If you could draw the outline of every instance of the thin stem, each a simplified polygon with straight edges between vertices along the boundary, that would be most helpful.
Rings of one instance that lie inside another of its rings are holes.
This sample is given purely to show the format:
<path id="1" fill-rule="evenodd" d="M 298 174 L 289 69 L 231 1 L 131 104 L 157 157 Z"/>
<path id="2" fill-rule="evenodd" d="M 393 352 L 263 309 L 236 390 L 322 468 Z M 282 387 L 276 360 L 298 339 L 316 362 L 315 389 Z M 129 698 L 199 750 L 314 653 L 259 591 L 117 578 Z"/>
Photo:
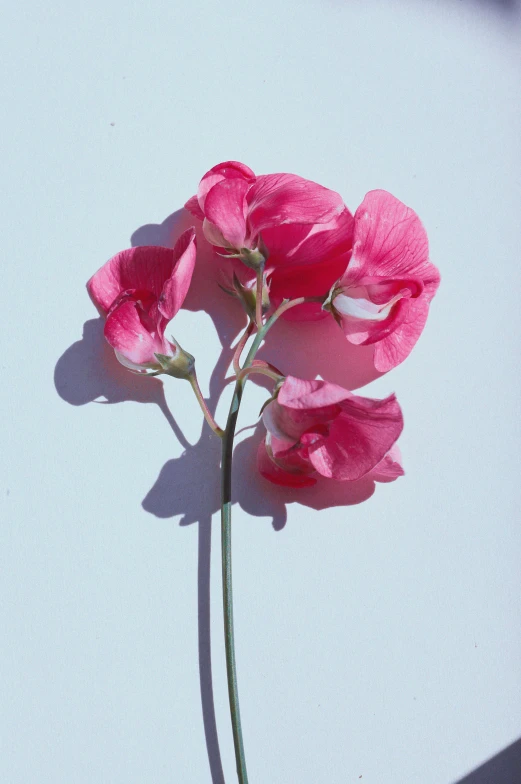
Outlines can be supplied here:
<path id="1" fill-rule="evenodd" d="M 245 346 L 249 338 L 253 332 L 255 328 L 255 324 L 250 320 L 248 325 L 246 329 L 240 339 L 238 343 L 234 354 L 233 361 L 233 366 L 235 374 L 238 375 L 241 369 L 240 366 L 240 359 Z"/>
<path id="2" fill-rule="evenodd" d="M 192 388 L 198 401 L 204 416 L 209 425 L 215 434 L 222 438 L 224 436 L 224 432 L 218 425 L 208 407 L 200 389 L 195 371 L 186 379 L 189 381 Z"/>
<path id="3" fill-rule="evenodd" d="M 252 374 L 261 374 L 266 376 L 276 381 L 282 380 L 284 376 L 269 367 L 263 366 L 259 366 L 255 365 L 243 369 L 240 373 L 240 378 L 243 379 Z"/>
<path id="4" fill-rule="evenodd" d="M 258 330 L 261 329 L 263 324 L 262 319 L 262 300 L 264 280 L 264 263 L 256 270 L 256 325 Z"/>
<path id="5" fill-rule="evenodd" d="M 238 345 L 234 359 L 234 365 L 239 369 L 222 443 L 221 488 L 221 505 L 223 604 L 225 643 L 229 701 L 237 771 L 239 784 L 248 784 L 240 714 L 234 638 L 232 579 L 231 524 L 232 494 L 232 463 L 234 440 L 239 410 L 248 373 L 254 371 L 251 364 L 265 336 L 280 315 L 290 308 L 306 302 L 322 302 L 324 298 L 308 298 L 302 297 L 294 300 L 284 300 L 264 325 L 259 328 L 246 358 L 242 371 L 239 366 L 240 354 L 252 332 L 253 324 L 249 324 Z M 259 368 L 254 368 L 259 372 L 264 372 Z"/>

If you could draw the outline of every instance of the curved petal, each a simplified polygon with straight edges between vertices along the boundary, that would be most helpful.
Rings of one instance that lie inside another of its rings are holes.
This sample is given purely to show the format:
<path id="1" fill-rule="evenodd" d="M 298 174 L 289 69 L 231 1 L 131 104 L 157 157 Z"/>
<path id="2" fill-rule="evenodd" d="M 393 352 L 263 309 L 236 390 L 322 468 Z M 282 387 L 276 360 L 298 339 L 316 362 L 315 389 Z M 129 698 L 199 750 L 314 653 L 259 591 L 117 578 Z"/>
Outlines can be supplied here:
<path id="1" fill-rule="evenodd" d="M 259 446 L 257 454 L 257 462 L 258 470 L 264 478 L 277 485 L 293 487 L 304 487 L 316 484 L 316 479 L 308 474 L 299 472 L 286 470 L 277 463 L 272 460 L 268 454 L 266 443 L 263 441 Z"/>
<path id="2" fill-rule="evenodd" d="M 293 223 L 326 223 L 342 212 L 344 206 L 341 196 L 337 193 L 313 182 L 292 174 L 281 173 L 259 176 L 248 192 L 248 225 L 250 237 L 254 238 L 265 229 L 282 224 Z"/>
<path id="3" fill-rule="evenodd" d="M 262 235 L 263 241 L 269 251 L 267 266 L 270 284 L 270 298 L 274 305 L 278 305 L 284 298 L 326 296 L 334 284 L 343 274 L 348 264 L 352 246 L 353 219 L 346 207 L 339 216 L 325 224 L 304 225 L 294 224 L 284 225 L 265 231 Z M 285 313 L 284 317 L 292 321 L 315 320 L 327 317 L 327 313 L 322 310 L 320 303 L 310 303 L 292 308 Z"/>
<path id="4" fill-rule="evenodd" d="M 368 193 L 355 213 L 354 240 L 353 255 L 347 273 L 351 275 L 358 271 L 364 275 L 391 278 L 415 277 L 425 281 L 437 274 L 437 270 L 429 261 L 428 240 L 424 227 L 415 212 L 389 193 L 382 190 L 375 190 Z"/>
<path id="5" fill-rule="evenodd" d="M 383 340 L 394 332 L 405 321 L 409 300 L 408 298 L 402 298 L 386 307 L 381 308 L 368 300 L 339 295 L 333 301 L 335 310 L 341 317 L 341 326 L 348 340 L 355 345 L 362 345 L 373 344 Z"/>
<path id="6" fill-rule="evenodd" d="M 105 337 L 110 345 L 133 365 L 149 366 L 158 364 L 155 354 L 164 352 L 163 342 L 154 323 L 147 315 L 137 300 L 133 299 L 126 299 L 109 314 L 105 323 L 104 332 Z"/>
<path id="7" fill-rule="evenodd" d="M 401 455 L 400 451 L 396 443 L 385 456 L 370 473 L 369 476 L 372 480 L 382 482 L 390 482 L 405 474 L 402 466 Z"/>
<path id="8" fill-rule="evenodd" d="M 347 267 L 346 254 L 352 250 L 354 225 L 354 219 L 345 205 L 340 213 L 326 223 L 317 223 L 312 226 L 310 231 L 302 242 L 294 251 L 291 258 L 291 262 L 297 265 L 311 265 L 342 256 Z"/>
<path id="9" fill-rule="evenodd" d="M 270 285 L 270 300 L 276 308 L 285 298 L 292 299 L 299 297 L 326 297 L 331 288 L 342 274 L 349 259 L 349 253 L 320 261 L 316 264 L 307 264 L 303 266 L 279 266 L 268 277 Z M 325 318 L 328 314 L 322 309 L 321 302 L 307 303 L 290 308 L 283 314 L 283 318 L 292 321 L 315 320 Z"/>
<path id="10" fill-rule="evenodd" d="M 204 213 L 201 209 L 199 205 L 198 199 L 196 195 L 194 195 L 185 203 L 184 208 L 190 212 L 193 216 L 200 220 L 204 220 Z"/>
<path id="11" fill-rule="evenodd" d="M 342 413 L 330 424 L 328 436 L 309 446 L 309 459 L 317 472 L 323 476 L 342 481 L 358 480 L 377 466 L 397 440 L 403 428 L 403 419 L 401 410 L 395 396 L 391 395 L 383 401 L 354 396 L 342 403 Z"/>
<path id="12" fill-rule="evenodd" d="M 196 258 L 196 236 L 194 228 L 190 228 L 180 236 L 173 250 L 174 265 L 170 275 L 164 283 L 158 302 L 158 308 L 161 314 L 168 320 L 172 319 L 181 307 L 188 292 L 194 270 Z"/>
<path id="13" fill-rule="evenodd" d="M 311 428 L 331 421 L 342 411 L 338 403 L 350 397 L 351 393 L 334 384 L 322 381 L 303 380 L 288 375 L 280 389 L 277 399 L 271 402 L 265 409 L 263 413 L 263 421 L 266 428 L 275 438 L 287 441 L 289 447 L 299 440 L 303 434 Z"/>
<path id="14" fill-rule="evenodd" d="M 127 249 L 117 254 L 108 261 L 99 269 L 87 283 L 87 290 L 94 303 L 102 313 L 106 314 L 122 292 L 133 289 L 150 291 L 159 299 L 165 283 L 171 275 L 177 260 L 173 249 L 153 246 L 143 246 Z"/>
<path id="15" fill-rule="evenodd" d="M 201 180 L 198 188 L 197 199 L 201 211 L 205 213 L 205 207 L 206 197 L 209 191 L 219 182 L 223 180 L 241 179 L 252 184 L 255 180 L 255 174 L 250 168 L 240 162 L 232 161 L 226 161 L 218 164 L 208 171 Z"/>
<path id="16" fill-rule="evenodd" d="M 381 341 L 375 344 L 374 353 L 374 363 L 377 370 L 384 373 L 397 366 L 409 355 L 419 338 L 424 328 L 428 316 L 429 304 L 426 299 L 404 301 L 404 317 L 398 327 Z"/>
<path id="17" fill-rule="evenodd" d="M 306 380 L 291 376 L 287 376 L 279 392 L 277 402 L 284 407 L 303 410 L 312 409 L 320 410 L 353 398 L 352 393 L 336 384 L 320 380 Z"/>
<path id="18" fill-rule="evenodd" d="M 366 195 L 362 204 L 355 213 L 354 243 L 352 256 L 346 271 L 340 282 L 341 291 L 333 302 L 335 310 L 341 318 L 342 327 L 349 341 L 355 344 L 375 344 L 375 367 L 385 373 L 406 358 L 419 338 L 426 321 L 429 303 L 436 292 L 440 281 L 439 272 L 429 260 L 427 235 L 417 215 L 408 207 L 386 191 L 372 191 Z"/>
<path id="19" fill-rule="evenodd" d="M 203 232 L 206 240 L 213 246 L 229 250 L 229 244 L 217 227 L 205 218 L 203 222 Z M 241 261 L 239 266 L 244 267 Z"/>
<path id="20" fill-rule="evenodd" d="M 208 221 L 218 229 L 231 247 L 238 249 L 244 247 L 246 234 L 246 194 L 250 186 L 248 182 L 240 177 L 219 182 L 207 193 L 205 204 L 205 214 Z"/>

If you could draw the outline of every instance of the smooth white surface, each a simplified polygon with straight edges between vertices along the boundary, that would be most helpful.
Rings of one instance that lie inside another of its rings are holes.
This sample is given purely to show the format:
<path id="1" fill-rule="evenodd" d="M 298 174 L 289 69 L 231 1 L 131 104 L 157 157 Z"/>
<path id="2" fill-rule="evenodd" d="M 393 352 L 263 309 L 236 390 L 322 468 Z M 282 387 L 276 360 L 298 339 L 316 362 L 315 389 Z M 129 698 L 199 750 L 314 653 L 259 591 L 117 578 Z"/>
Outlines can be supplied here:
<path id="1" fill-rule="evenodd" d="M 194 192 L 199 178 L 212 164 L 234 157 L 263 172 L 291 170 L 339 191 L 354 210 L 367 190 L 381 186 L 412 205 L 424 221 L 443 281 L 417 349 L 402 366 L 365 389 L 368 395 L 395 391 L 404 407 L 406 429 L 401 440 L 407 477 L 380 487 L 366 503 L 318 511 L 296 502 L 289 505 L 252 475 L 248 503 L 248 464 L 242 451 L 237 465 L 243 503 L 257 514 L 233 510 L 237 653 L 245 742 L 251 784 L 450 784 L 520 737 L 520 418 L 519 417 L 520 262 L 520 25 L 516 4 L 491 0 L 265 0 L 265 2 L 16 2 L 4 10 L 1 130 L 3 279 L 0 780 L 7 784 L 164 784 L 212 781 L 205 743 L 197 646 L 201 646 L 206 724 L 215 784 L 222 784 L 208 694 L 208 632 L 205 612 L 210 518 L 217 499 L 212 470 L 218 457 L 205 429 L 204 442 L 186 455 L 157 404 L 158 382 L 146 390 L 109 361 L 100 367 L 94 320 L 97 317 L 83 287 L 86 280 L 110 255 L 159 231 L 143 225 L 160 224 Z M 215 709 L 225 781 L 235 781 L 224 664 L 217 515 L 212 516 L 211 631 Z M 196 355 L 204 391 L 221 347 L 208 314 L 182 311 L 175 336 Z M 166 399 L 189 444 L 198 442 L 201 426 L 188 386 L 166 381 Z M 252 425 L 266 392 L 251 384 L 240 423 Z M 284 370 L 305 359 L 306 334 L 295 332 L 295 353 Z M 217 409 L 224 417 L 229 389 Z"/>

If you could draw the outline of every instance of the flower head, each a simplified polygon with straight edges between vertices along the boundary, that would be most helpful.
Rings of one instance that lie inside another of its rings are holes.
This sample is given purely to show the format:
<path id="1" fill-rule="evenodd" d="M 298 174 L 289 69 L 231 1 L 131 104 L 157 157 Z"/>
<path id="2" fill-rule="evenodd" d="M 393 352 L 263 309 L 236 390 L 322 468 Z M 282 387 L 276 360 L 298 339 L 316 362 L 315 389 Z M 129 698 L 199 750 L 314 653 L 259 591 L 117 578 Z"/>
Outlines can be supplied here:
<path id="1" fill-rule="evenodd" d="M 389 481 L 403 474 L 398 453 L 392 450 L 403 428 L 402 412 L 394 394 L 383 400 L 378 400 L 357 396 L 335 384 L 319 380 L 304 380 L 288 376 L 281 386 L 277 396 L 264 410 L 263 419 L 268 433 L 259 450 L 258 463 L 261 474 L 272 482 L 292 486 L 314 485 L 319 476 L 340 481 L 353 481 L 369 475 L 373 478 Z"/>
<path id="2" fill-rule="evenodd" d="M 114 349 L 119 360 L 127 367 L 140 372 L 162 368 L 155 354 L 173 356 L 177 350 L 176 346 L 166 340 L 164 334 L 166 326 L 180 309 L 190 285 L 196 257 L 195 230 L 189 229 L 183 233 L 173 249 L 153 246 L 137 247 L 122 251 L 109 260 L 87 283 L 88 293 L 100 312 L 106 319 L 104 329 L 105 338 Z"/>
<path id="3" fill-rule="evenodd" d="M 254 277 L 253 269 L 245 270 L 243 264 L 251 268 L 262 265 L 267 278 L 272 302 L 277 305 L 284 297 L 325 296 L 333 284 L 345 270 L 351 249 L 353 218 L 338 193 L 296 175 L 283 173 L 256 176 L 245 164 L 231 161 L 219 164 L 211 169 L 201 180 L 197 194 L 184 206 L 203 222 L 203 231 L 208 242 L 230 257 L 241 260 L 241 277 L 246 279 Z M 298 307 L 300 318 L 321 316 L 320 304 Z"/>
<path id="4" fill-rule="evenodd" d="M 374 366 L 381 372 L 388 371 L 403 361 L 411 351 L 419 337 L 426 322 L 430 302 L 437 290 L 440 280 L 439 271 L 429 260 L 427 235 L 417 215 L 412 210 L 390 194 L 382 190 L 376 190 L 368 193 L 355 214 L 353 250 L 347 268 L 331 293 L 329 307 L 351 343 L 358 345 L 374 344 Z"/>

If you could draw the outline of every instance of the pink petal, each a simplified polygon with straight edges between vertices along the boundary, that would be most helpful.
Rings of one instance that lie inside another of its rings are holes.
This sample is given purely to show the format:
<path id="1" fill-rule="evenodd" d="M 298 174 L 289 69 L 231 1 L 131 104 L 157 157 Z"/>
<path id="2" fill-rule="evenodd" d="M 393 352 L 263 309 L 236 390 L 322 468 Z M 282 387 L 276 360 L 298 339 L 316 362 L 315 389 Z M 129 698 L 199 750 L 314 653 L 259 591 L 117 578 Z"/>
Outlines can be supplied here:
<path id="1" fill-rule="evenodd" d="M 264 478 L 277 485 L 293 487 L 304 487 L 316 484 L 316 479 L 308 474 L 283 470 L 281 466 L 276 464 L 269 456 L 267 450 L 264 440 L 259 446 L 257 454 L 257 462 L 258 470 Z"/>
<path id="2" fill-rule="evenodd" d="M 244 247 L 246 232 L 246 194 L 250 186 L 247 180 L 240 178 L 234 178 L 227 180 L 223 180 L 212 187 L 206 196 L 205 207 L 206 218 L 220 231 L 230 246 L 237 249 Z"/>
<path id="3" fill-rule="evenodd" d="M 396 443 L 385 456 L 370 473 L 369 475 L 372 480 L 382 482 L 390 482 L 405 474 L 402 465 L 400 451 Z"/>
<path id="4" fill-rule="evenodd" d="M 267 267 L 270 284 L 270 297 L 275 307 L 285 298 L 321 296 L 325 297 L 333 285 L 343 274 L 348 264 L 352 245 L 353 218 L 346 207 L 339 216 L 325 224 L 289 224 L 266 230 L 262 235 L 262 239 L 269 251 Z M 321 319 L 327 316 L 320 303 L 313 303 L 290 308 L 284 317 L 292 321 Z"/>
<path id="5" fill-rule="evenodd" d="M 171 275 L 177 260 L 173 249 L 153 246 L 144 246 L 125 250 L 112 257 L 101 269 L 97 271 L 87 284 L 87 289 L 93 301 L 102 313 L 107 313 L 116 299 L 125 291 L 137 289 L 150 291 L 159 299 L 165 283 Z"/>
<path id="6" fill-rule="evenodd" d="M 111 346 L 124 357 L 135 365 L 149 365 L 158 364 L 154 354 L 164 352 L 164 348 L 162 338 L 159 334 L 156 326 L 143 309 L 138 301 L 131 299 L 127 299 L 109 314 L 105 323 L 104 331 L 105 337 Z"/>
<path id="7" fill-rule="evenodd" d="M 250 236 L 254 238 L 265 229 L 282 224 L 291 223 L 326 223 L 331 220 L 344 209 L 343 201 L 339 194 L 315 183 L 292 174 L 282 174 L 260 175 L 249 191 L 247 199 L 249 208 L 248 223 Z"/>
<path id="8" fill-rule="evenodd" d="M 341 325 L 344 333 L 350 342 L 356 345 L 364 345 L 373 344 L 383 340 L 394 332 L 405 321 L 409 304 L 408 298 L 400 299 L 390 307 L 387 315 L 383 318 L 379 317 L 377 305 L 372 312 L 370 307 L 373 303 L 369 300 L 365 301 L 347 296 L 340 295 L 334 299 L 334 307 L 341 316 Z"/>
<path id="9" fill-rule="evenodd" d="M 289 446 L 299 440 L 303 433 L 313 427 L 330 421 L 340 413 L 339 402 L 349 398 L 351 393 L 334 384 L 322 381 L 309 381 L 288 376 L 281 387 L 277 399 L 268 405 L 263 412 L 263 421 L 266 428 L 275 438 L 287 441 Z"/>
<path id="10" fill-rule="evenodd" d="M 349 341 L 355 344 L 375 344 L 375 365 L 378 370 L 384 372 L 397 365 L 407 357 L 421 334 L 428 314 L 428 306 L 437 289 L 440 279 L 438 269 L 428 260 L 428 240 L 424 229 L 415 212 L 385 191 L 371 191 L 356 212 L 353 253 L 345 273 L 340 282 L 342 291 L 333 301 L 334 307 L 341 315 L 343 329 Z"/>
<path id="11" fill-rule="evenodd" d="M 160 313 L 168 320 L 172 319 L 182 306 L 189 289 L 196 261 L 196 236 L 194 228 L 190 228 L 180 236 L 173 250 L 174 265 L 169 277 L 166 279 L 159 297 L 158 306 Z"/>
<path id="12" fill-rule="evenodd" d="M 326 223 L 282 225 L 264 232 L 262 238 L 270 252 L 270 263 L 275 266 L 292 264 L 300 266 L 317 264 L 342 256 L 346 264 L 345 255 L 353 248 L 353 238 L 354 218 L 345 206 L 340 213 Z M 305 236 L 290 249 L 284 247 L 284 234 L 290 231 L 294 234 L 305 231 Z"/>
<path id="13" fill-rule="evenodd" d="M 359 269 L 364 276 L 376 276 L 384 278 L 396 278 L 414 277 L 426 281 L 434 277 L 439 278 L 436 268 L 428 261 L 428 240 L 424 227 L 415 212 L 386 191 L 375 190 L 368 193 L 355 214 L 354 244 L 353 255 L 347 272 L 351 274 Z"/>
<path id="14" fill-rule="evenodd" d="M 228 248 L 228 243 L 218 228 L 208 220 L 205 218 L 203 222 L 203 232 L 206 239 L 211 245 L 224 249 Z M 244 267 L 243 263 L 239 262 L 242 269 Z"/>
<path id="15" fill-rule="evenodd" d="M 353 398 L 352 393 L 335 384 L 320 380 L 306 380 L 288 376 L 285 380 L 279 392 L 277 400 L 279 404 L 288 408 L 304 410 L 309 409 L 319 409 L 336 404 Z"/>
<path id="16" fill-rule="evenodd" d="M 255 180 L 255 174 L 250 168 L 239 162 L 233 161 L 228 161 L 216 165 L 204 175 L 199 185 L 197 196 L 199 207 L 202 212 L 206 212 L 205 207 L 206 196 L 213 186 L 222 180 L 241 179 L 252 184 Z"/>
<path id="17" fill-rule="evenodd" d="M 292 299 L 300 297 L 325 297 L 344 270 L 349 258 L 349 253 L 328 259 L 324 259 L 316 264 L 307 264 L 303 266 L 279 266 L 269 275 L 270 289 L 270 299 L 275 307 L 286 298 Z M 328 315 L 322 308 L 321 303 L 308 303 L 290 308 L 283 316 L 289 320 L 294 321 L 322 319 Z"/>
<path id="18" fill-rule="evenodd" d="M 204 214 L 199 205 L 198 199 L 196 194 L 185 203 L 184 208 L 190 212 L 193 216 L 200 220 L 204 220 Z"/>
<path id="19" fill-rule="evenodd" d="M 378 465 L 397 440 L 403 428 L 403 419 L 400 407 L 394 395 L 382 400 L 377 400 L 353 396 L 341 403 L 342 413 L 330 424 L 328 437 L 309 447 L 309 459 L 317 472 L 323 476 L 341 481 L 351 481 L 359 479 Z"/>
<path id="20" fill-rule="evenodd" d="M 425 299 L 422 300 L 407 300 L 403 321 L 393 332 L 375 345 L 374 354 L 374 363 L 377 370 L 383 373 L 387 372 L 402 362 L 410 353 L 421 335 L 428 316 L 429 304 Z"/>

